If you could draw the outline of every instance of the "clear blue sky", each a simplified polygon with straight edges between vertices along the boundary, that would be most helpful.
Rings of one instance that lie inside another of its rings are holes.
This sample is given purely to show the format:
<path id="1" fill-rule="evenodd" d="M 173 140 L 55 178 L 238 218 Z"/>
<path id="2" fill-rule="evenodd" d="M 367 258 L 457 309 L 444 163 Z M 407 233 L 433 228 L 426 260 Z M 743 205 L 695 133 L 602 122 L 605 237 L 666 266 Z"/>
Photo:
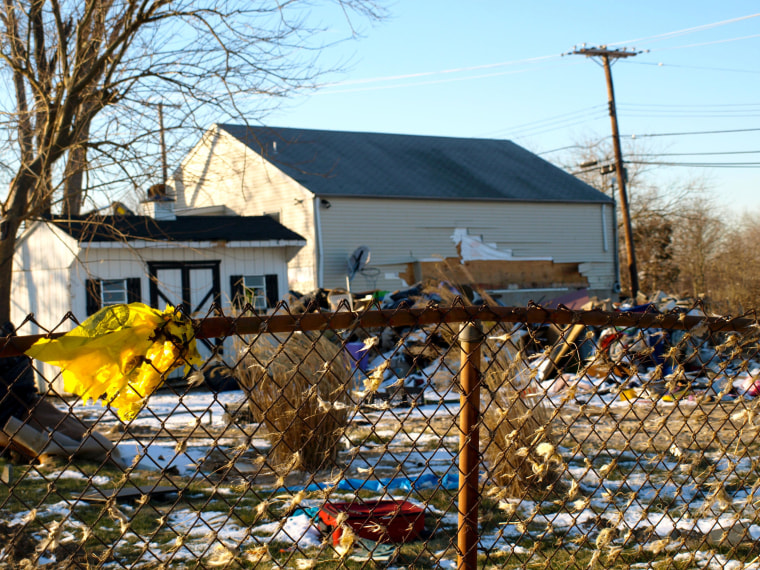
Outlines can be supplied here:
<path id="1" fill-rule="evenodd" d="M 612 66 L 621 134 L 636 136 L 646 150 L 660 153 L 652 161 L 707 164 L 753 163 L 749 166 L 702 167 L 652 166 L 651 178 L 664 186 L 690 179 L 703 179 L 719 202 L 736 212 L 760 210 L 760 4 L 756 0 L 704 1 L 660 0 L 639 2 L 544 0 L 534 2 L 499 0 L 403 0 L 389 6 L 389 19 L 375 25 L 361 25 L 362 38 L 331 48 L 326 54 L 328 61 L 350 60 L 345 72 L 331 77 L 320 91 L 296 95 L 264 121 L 273 126 L 509 139 L 551 160 L 560 160 L 562 152 L 547 152 L 586 140 L 598 140 L 611 135 L 604 72 L 598 63 L 579 55 L 560 55 L 582 45 L 649 50 Z M 754 128 L 743 132 L 669 135 L 707 131 L 728 131 Z"/>

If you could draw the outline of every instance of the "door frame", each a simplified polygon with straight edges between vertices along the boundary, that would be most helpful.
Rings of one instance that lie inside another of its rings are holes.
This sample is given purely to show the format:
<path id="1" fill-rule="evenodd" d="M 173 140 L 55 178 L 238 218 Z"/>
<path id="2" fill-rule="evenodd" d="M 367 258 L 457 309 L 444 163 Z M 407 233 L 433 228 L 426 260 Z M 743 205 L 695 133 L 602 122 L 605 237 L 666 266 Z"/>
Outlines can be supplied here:
<path id="1" fill-rule="evenodd" d="M 214 261 L 160 261 L 148 262 L 150 303 L 152 307 L 158 308 L 159 296 L 167 303 L 172 303 L 159 290 L 158 284 L 157 271 L 164 269 L 181 269 L 182 295 L 181 310 L 189 316 L 208 301 L 212 297 L 211 302 L 220 307 L 221 297 L 220 260 Z M 190 274 L 191 269 L 212 269 L 212 288 L 195 308 L 189 305 L 191 289 Z"/>

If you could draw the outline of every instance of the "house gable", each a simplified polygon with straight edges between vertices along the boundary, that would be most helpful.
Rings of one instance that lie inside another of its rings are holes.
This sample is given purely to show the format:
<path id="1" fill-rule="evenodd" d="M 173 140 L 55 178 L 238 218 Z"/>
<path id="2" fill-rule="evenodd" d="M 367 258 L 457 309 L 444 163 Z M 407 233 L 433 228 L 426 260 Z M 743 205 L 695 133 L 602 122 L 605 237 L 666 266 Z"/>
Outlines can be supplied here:
<path id="1" fill-rule="evenodd" d="M 182 162 L 172 178 L 177 200 L 177 214 L 188 215 L 206 208 L 224 206 L 229 212 L 240 215 L 255 215 L 268 214 L 283 216 L 283 203 L 310 202 L 314 195 L 307 189 L 239 140 L 215 125 L 206 132 L 201 140 Z M 298 226 L 281 219 L 284 224 L 298 232 Z"/>

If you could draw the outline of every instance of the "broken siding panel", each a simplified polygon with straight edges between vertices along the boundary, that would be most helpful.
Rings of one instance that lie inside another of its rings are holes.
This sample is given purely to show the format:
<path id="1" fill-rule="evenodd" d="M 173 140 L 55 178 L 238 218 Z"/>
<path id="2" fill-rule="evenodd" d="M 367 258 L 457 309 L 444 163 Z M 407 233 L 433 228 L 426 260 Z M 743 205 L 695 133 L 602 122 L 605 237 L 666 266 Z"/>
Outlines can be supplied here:
<path id="1" fill-rule="evenodd" d="M 610 289 L 610 283 L 616 283 L 617 277 L 614 273 L 614 267 L 604 263 L 583 263 L 578 265 L 581 274 L 588 279 L 588 288 L 594 290 L 603 290 Z"/>
<path id="2" fill-rule="evenodd" d="M 370 266 L 379 268 L 381 273 L 376 281 L 379 288 L 396 288 L 404 285 L 400 280 L 385 279 L 385 273 L 391 273 L 391 264 L 405 264 L 411 261 L 456 256 L 456 249 L 451 237 L 455 228 L 468 229 L 471 235 L 482 235 L 485 242 L 495 242 L 499 249 L 511 249 L 515 257 L 551 257 L 555 263 L 598 263 L 609 268 L 608 275 L 614 273 L 614 250 L 610 247 L 605 253 L 603 241 L 603 221 L 599 204 L 536 204 L 493 202 L 434 202 L 418 200 L 392 200 L 331 198 L 331 209 L 322 212 L 325 253 L 325 287 L 345 287 L 345 259 L 358 245 L 367 245 L 371 251 Z M 372 285 L 372 280 L 367 280 L 366 286 Z M 612 229 L 608 220 L 608 233 Z"/>
<path id="3" fill-rule="evenodd" d="M 468 229 L 471 235 L 482 235 L 485 242 L 495 242 L 499 249 L 511 249 L 514 255 L 520 257 L 553 257 L 556 262 L 609 261 L 609 252 L 604 252 L 602 241 L 602 222 L 599 205 L 496 203 L 405 201 L 338 199 L 332 198 L 332 209 L 322 213 L 326 239 L 334 243 L 356 242 L 359 235 L 382 241 L 373 252 L 388 249 L 390 255 L 398 257 L 400 252 L 408 257 L 410 248 L 416 258 L 435 255 L 449 256 L 455 252 L 451 236 L 456 228 Z"/>

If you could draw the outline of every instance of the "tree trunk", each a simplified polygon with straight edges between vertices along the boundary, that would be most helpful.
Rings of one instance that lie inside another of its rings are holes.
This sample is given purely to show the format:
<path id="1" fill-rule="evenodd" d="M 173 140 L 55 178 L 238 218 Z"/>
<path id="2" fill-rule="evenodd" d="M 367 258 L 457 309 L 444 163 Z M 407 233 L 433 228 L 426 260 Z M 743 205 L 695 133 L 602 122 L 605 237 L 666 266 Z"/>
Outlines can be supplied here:
<path id="1" fill-rule="evenodd" d="M 4 238 L 0 240 L 0 324 L 7 322 L 11 320 L 11 302 L 13 267 L 13 259 L 16 243 L 16 233 L 18 226 L 11 231 L 11 223 L 3 223 L 3 232 L 8 231 Z"/>
<path id="2" fill-rule="evenodd" d="M 83 194 L 83 185 L 84 173 L 86 165 L 86 150 L 84 146 L 75 146 L 69 153 L 66 164 L 65 172 L 63 204 L 62 205 L 62 215 L 67 216 L 79 215 L 81 209 Z"/>

